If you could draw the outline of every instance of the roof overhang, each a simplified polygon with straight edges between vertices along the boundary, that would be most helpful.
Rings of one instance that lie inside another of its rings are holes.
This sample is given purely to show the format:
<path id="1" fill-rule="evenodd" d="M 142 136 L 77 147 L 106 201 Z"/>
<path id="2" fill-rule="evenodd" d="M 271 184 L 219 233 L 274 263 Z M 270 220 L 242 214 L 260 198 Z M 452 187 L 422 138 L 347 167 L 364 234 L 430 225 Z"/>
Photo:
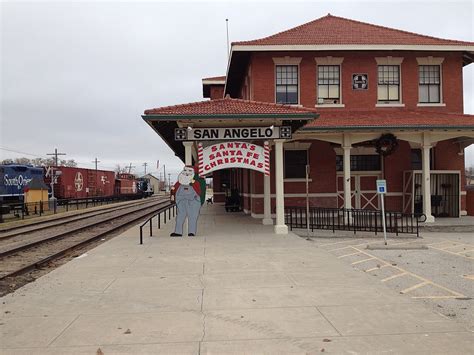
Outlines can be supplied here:
<path id="1" fill-rule="evenodd" d="M 321 127 L 304 127 L 298 131 L 302 133 L 321 132 L 327 133 L 330 132 L 353 131 L 385 131 L 389 130 L 404 131 L 455 131 L 466 132 L 470 131 L 474 132 L 474 126 L 444 126 L 422 125 L 408 125 L 404 126 L 398 125 L 394 125 L 388 126 L 343 126 Z"/>
<path id="2" fill-rule="evenodd" d="M 180 115 L 150 114 L 142 115 L 142 119 L 157 133 L 174 152 L 177 157 L 184 161 L 184 147 L 181 141 L 175 141 L 174 133 L 176 128 L 189 126 L 196 127 L 217 127 L 226 126 L 241 127 L 264 126 L 279 125 L 292 127 L 292 132 L 294 133 L 309 122 L 320 116 L 317 113 L 310 112 L 306 113 L 282 114 L 219 114 L 197 115 Z"/>
<path id="3" fill-rule="evenodd" d="M 362 50 L 371 51 L 378 50 L 383 51 L 387 50 L 394 51 L 439 51 L 462 52 L 464 51 L 474 53 L 474 46 L 462 45 L 401 45 L 379 44 L 354 44 L 308 45 L 255 45 L 235 44 L 231 46 L 233 52 L 247 51 L 347 51 Z"/>

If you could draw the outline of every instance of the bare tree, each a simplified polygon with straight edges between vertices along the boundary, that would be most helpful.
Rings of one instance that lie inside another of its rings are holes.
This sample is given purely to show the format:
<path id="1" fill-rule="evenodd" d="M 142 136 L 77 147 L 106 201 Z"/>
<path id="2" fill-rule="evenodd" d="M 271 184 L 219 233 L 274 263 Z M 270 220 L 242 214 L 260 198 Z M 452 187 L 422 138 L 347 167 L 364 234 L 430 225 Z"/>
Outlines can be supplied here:
<path id="1" fill-rule="evenodd" d="M 22 158 L 8 159 L 4 159 L 0 164 L 11 164 L 28 165 L 39 166 L 37 167 L 46 166 L 51 166 L 55 164 L 54 158 L 36 158 L 32 159 L 21 157 Z M 72 159 L 67 160 L 61 160 L 57 163 L 61 166 L 72 167 L 76 167 L 77 163 Z"/>

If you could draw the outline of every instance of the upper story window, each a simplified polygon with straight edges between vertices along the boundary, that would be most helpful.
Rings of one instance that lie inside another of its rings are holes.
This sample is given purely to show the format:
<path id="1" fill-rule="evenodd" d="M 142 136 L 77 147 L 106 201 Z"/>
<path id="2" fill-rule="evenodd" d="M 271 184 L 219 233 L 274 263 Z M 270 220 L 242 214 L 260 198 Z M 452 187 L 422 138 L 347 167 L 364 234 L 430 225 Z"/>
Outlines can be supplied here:
<path id="1" fill-rule="evenodd" d="M 440 65 L 419 65 L 419 103 L 441 103 L 440 96 L 441 98 L 440 91 L 441 82 L 440 78 Z"/>
<path id="2" fill-rule="evenodd" d="M 378 65 L 378 84 L 377 95 L 378 101 L 384 103 L 400 102 L 400 65 Z"/>
<path id="3" fill-rule="evenodd" d="M 276 65 L 276 102 L 283 104 L 298 104 L 298 65 Z"/>
<path id="4" fill-rule="evenodd" d="M 317 90 L 318 94 L 318 105 L 327 104 L 340 104 L 340 65 L 318 65 L 318 86 Z"/>
<path id="5" fill-rule="evenodd" d="M 416 57 L 419 67 L 418 96 L 418 102 L 417 106 L 446 106 L 443 102 L 442 73 L 442 64 L 444 60 L 444 57 L 436 57 L 429 56 L 425 57 Z"/>

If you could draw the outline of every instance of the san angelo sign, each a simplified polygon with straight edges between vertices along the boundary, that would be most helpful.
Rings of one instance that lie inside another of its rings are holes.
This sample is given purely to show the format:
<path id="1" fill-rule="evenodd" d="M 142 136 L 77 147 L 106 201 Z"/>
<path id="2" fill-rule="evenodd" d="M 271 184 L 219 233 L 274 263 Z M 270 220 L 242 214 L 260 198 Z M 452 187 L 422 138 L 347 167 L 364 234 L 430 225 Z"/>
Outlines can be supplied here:
<path id="1" fill-rule="evenodd" d="M 229 168 L 244 168 L 258 171 L 270 176 L 270 151 L 268 139 L 291 139 L 291 127 L 287 126 L 272 126 L 270 127 L 236 127 L 230 128 L 226 127 L 214 128 L 179 128 L 175 129 L 175 140 L 180 141 L 199 141 L 198 146 L 198 155 L 199 175 L 204 176 L 214 171 Z M 264 141 L 263 146 L 248 142 L 245 140 L 259 140 Z M 205 141 L 217 141 L 221 141 L 205 147 L 202 142 Z"/>

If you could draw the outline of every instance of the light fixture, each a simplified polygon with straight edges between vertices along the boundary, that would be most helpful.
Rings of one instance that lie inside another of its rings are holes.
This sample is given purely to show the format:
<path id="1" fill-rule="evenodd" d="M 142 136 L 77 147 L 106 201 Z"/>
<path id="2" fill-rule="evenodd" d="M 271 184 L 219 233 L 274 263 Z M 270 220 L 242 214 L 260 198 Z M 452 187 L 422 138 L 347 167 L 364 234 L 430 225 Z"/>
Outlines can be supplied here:
<path id="1" fill-rule="evenodd" d="M 189 131 L 193 130 L 192 129 L 192 127 L 188 126 L 187 129 Z"/>
<path id="2" fill-rule="evenodd" d="M 274 129 L 274 125 L 271 125 L 270 128 L 271 129 L 273 130 Z"/>

